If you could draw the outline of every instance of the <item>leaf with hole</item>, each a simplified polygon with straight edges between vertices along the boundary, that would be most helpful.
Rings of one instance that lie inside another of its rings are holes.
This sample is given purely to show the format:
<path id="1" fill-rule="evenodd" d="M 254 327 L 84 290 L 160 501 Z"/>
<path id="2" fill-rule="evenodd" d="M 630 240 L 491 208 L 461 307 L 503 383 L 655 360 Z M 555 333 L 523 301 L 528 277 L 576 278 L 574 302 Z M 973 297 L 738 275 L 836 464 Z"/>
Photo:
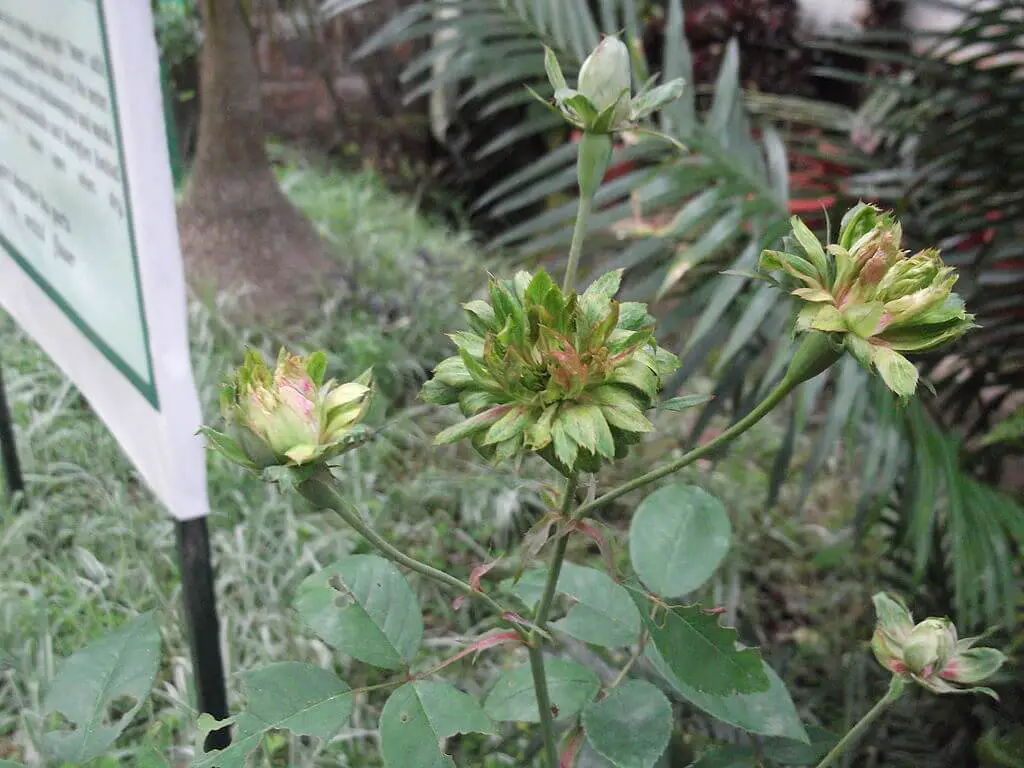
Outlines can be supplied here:
<path id="1" fill-rule="evenodd" d="M 325 642 L 358 660 L 385 669 L 397 669 L 408 666 L 419 648 L 423 634 L 422 617 L 416 596 L 396 566 L 377 555 L 356 555 L 348 558 L 308 577 L 298 588 L 295 603 L 299 615 Z"/>
<path id="2" fill-rule="evenodd" d="M 634 599 L 641 611 L 652 642 L 667 666 L 678 679 L 702 692 L 718 695 L 764 691 L 769 688 L 769 679 L 765 672 L 763 663 L 757 649 L 737 649 L 737 633 L 735 629 L 720 626 L 717 615 L 707 614 L 699 605 L 663 607 L 656 608 L 653 616 L 649 614 L 647 597 L 634 593 Z"/>
<path id="3" fill-rule="evenodd" d="M 544 661 L 550 699 L 558 720 L 573 717 L 595 696 L 600 688 L 600 681 L 593 671 L 578 663 L 561 659 L 548 658 Z M 514 721 L 536 723 L 540 721 L 530 665 L 526 664 L 503 672 L 485 699 L 484 710 L 493 719 L 499 721 Z"/>
<path id="4" fill-rule="evenodd" d="M 45 732 L 44 739 L 47 749 L 62 762 L 81 764 L 103 755 L 131 722 L 150 694 L 159 667 L 160 653 L 160 633 L 155 613 L 145 613 L 69 657 L 61 663 L 43 701 L 43 709 L 46 714 L 59 712 L 69 724 L 69 728 Z"/>
<path id="5" fill-rule="evenodd" d="M 656 648 L 648 646 L 644 653 L 652 665 L 680 698 L 723 722 L 753 733 L 808 743 L 809 739 L 785 685 L 770 666 L 762 661 L 762 671 L 769 681 L 768 690 L 748 694 L 716 695 L 703 692 L 682 682 L 670 669 Z"/>
<path id="6" fill-rule="evenodd" d="M 242 712 L 223 721 L 218 721 L 206 714 L 200 716 L 197 755 L 191 768 L 245 768 L 250 755 L 260 744 L 266 732 L 273 730 L 287 730 L 297 735 L 314 737 L 325 740 L 334 736 L 351 716 L 353 699 L 349 686 L 329 671 L 315 665 L 298 662 L 280 662 L 242 674 L 246 705 Z M 235 726 L 232 742 L 226 749 L 207 751 L 201 747 L 208 733 L 230 724 Z"/>
<path id="7" fill-rule="evenodd" d="M 590 745 L 617 768 L 652 768 L 667 748 L 673 728 L 672 708 L 669 702 L 657 687 L 645 680 L 627 680 L 608 693 L 605 699 L 590 704 L 583 710 L 582 721 Z"/>
<path id="8" fill-rule="evenodd" d="M 495 734 L 494 726 L 475 699 L 446 683 L 415 681 L 401 686 L 387 700 L 380 716 L 380 730 L 381 750 L 387 768 L 455 768 L 455 763 L 443 750 L 447 739 L 457 734 L 473 732 L 487 734 Z"/>
<path id="9" fill-rule="evenodd" d="M 710 578 L 727 553 L 731 542 L 731 525 L 722 503 L 701 488 L 679 484 L 673 484 L 662 488 L 649 495 L 642 501 L 631 522 L 629 537 L 630 560 L 637 575 L 649 589 L 665 597 L 678 597 L 689 593 L 701 586 Z"/>

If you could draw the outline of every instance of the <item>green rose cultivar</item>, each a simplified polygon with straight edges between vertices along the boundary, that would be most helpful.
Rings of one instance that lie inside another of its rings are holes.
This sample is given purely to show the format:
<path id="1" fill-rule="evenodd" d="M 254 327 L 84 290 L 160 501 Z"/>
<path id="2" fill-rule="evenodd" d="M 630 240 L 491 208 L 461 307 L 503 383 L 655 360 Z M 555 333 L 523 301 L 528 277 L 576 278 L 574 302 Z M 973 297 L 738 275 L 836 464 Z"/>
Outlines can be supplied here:
<path id="1" fill-rule="evenodd" d="M 654 321 L 643 304 L 615 302 L 622 271 L 607 273 L 580 295 L 563 293 L 544 270 L 533 276 L 521 271 L 511 282 L 492 280 L 489 290 L 491 302 L 475 301 L 464 306 L 471 331 L 451 334 L 460 353 L 441 362 L 423 389 L 423 399 L 439 405 L 457 404 L 465 419 L 436 437 L 441 444 L 468 438 L 485 457 L 496 462 L 513 457 L 524 450 L 535 451 L 566 475 L 578 470 L 597 471 L 602 459 L 623 458 L 628 448 L 653 427 L 643 413 L 653 405 L 666 377 L 678 367 L 678 359 L 654 341 Z"/>
<path id="2" fill-rule="evenodd" d="M 792 219 L 792 236 L 785 239 L 783 251 L 764 250 L 760 265 L 765 272 L 782 272 L 798 285 L 790 293 L 804 303 L 796 321 L 797 332 L 814 330 L 831 334 L 869 370 L 877 370 L 889 388 L 904 399 L 915 393 L 919 374 L 903 353 L 927 351 L 959 337 L 974 326 L 974 317 L 966 312 L 963 300 L 951 291 L 958 278 L 953 268 L 944 266 L 937 250 L 928 248 L 912 255 L 901 249 L 902 230 L 898 221 L 873 206 L 861 203 L 843 216 L 838 242 L 825 247 L 799 218 Z"/>

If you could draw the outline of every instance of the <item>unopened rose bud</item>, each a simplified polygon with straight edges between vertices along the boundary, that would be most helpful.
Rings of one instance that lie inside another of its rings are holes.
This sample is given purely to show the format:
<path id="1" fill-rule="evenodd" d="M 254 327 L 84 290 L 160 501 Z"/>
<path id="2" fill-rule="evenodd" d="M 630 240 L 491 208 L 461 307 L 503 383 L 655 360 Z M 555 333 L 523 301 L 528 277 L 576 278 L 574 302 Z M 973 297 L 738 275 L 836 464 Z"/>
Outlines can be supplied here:
<path id="1" fill-rule="evenodd" d="M 873 596 L 878 620 L 871 644 L 873 653 L 880 664 L 894 675 L 914 681 L 934 693 L 952 693 L 977 692 L 995 696 L 995 692 L 983 687 L 960 688 L 952 683 L 969 685 L 983 681 L 996 673 L 1007 658 L 995 648 L 973 648 L 978 638 L 958 639 L 955 627 L 947 618 L 928 618 L 915 625 L 909 610 L 884 592 Z"/>
<path id="2" fill-rule="evenodd" d="M 622 126 L 629 114 L 631 86 L 631 70 L 629 49 L 618 38 L 611 36 L 604 38 L 585 61 L 580 69 L 577 90 L 589 100 L 598 113 L 614 107 L 610 126 Z"/>
<path id="3" fill-rule="evenodd" d="M 581 66 L 576 90 L 569 87 L 554 52 L 545 48 L 545 68 L 554 93 L 554 106 L 569 123 L 588 134 L 609 134 L 631 129 L 641 120 L 681 96 L 684 84 L 680 78 L 653 88 L 646 88 L 633 98 L 631 91 L 631 58 L 628 46 L 613 35 L 603 39 Z M 533 92 L 533 96 L 550 108 L 551 104 Z"/>
<path id="4" fill-rule="evenodd" d="M 251 350 L 246 356 L 245 363 L 223 387 L 221 398 L 222 410 L 232 434 L 224 434 L 206 427 L 201 430 L 207 437 L 210 447 L 236 462 L 253 469 L 261 469 L 275 465 L 303 465 L 335 456 L 352 446 L 352 430 L 366 412 L 371 392 L 369 371 L 358 381 L 338 385 L 333 381 L 323 382 L 327 359 L 321 352 L 308 357 L 293 356 L 282 351 L 275 369 L 272 373 L 259 353 Z"/>
<path id="5" fill-rule="evenodd" d="M 902 651 L 904 662 L 911 673 L 927 676 L 936 669 L 942 668 L 955 648 L 956 638 L 956 631 L 949 619 L 929 618 L 916 625 L 904 643 Z"/>

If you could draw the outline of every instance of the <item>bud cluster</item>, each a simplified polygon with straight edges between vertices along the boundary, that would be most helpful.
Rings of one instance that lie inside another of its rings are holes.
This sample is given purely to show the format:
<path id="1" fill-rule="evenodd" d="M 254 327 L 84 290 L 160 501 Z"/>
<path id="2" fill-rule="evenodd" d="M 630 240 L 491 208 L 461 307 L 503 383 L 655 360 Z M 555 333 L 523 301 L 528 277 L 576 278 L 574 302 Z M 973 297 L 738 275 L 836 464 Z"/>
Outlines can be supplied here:
<path id="1" fill-rule="evenodd" d="M 792 236 L 785 238 L 783 251 L 764 250 L 759 264 L 764 272 L 783 272 L 798 284 L 790 293 L 806 303 L 797 318 L 797 331 L 815 330 L 840 336 L 842 344 L 869 370 L 876 369 L 890 389 L 905 399 L 916 391 L 918 372 L 902 353 L 925 351 L 957 338 L 974 326 L 973 317 L 966 312 L 963 300 L 951 291 L 958 277 L 953 268 L 944 265 L 936 249 L 927 249 L 912 255 L 901 249 L 902 229 L 896 219 L 862 202 L 843 216 L 838 243 L 824 247 L 800 218 L 792 218 Z"/>
<path id="2" fill-rule="evenodd" d="M 679 366 L 678 358 L 655 343 L 653 321 L 644 304 L 613 300 L 621 282 L 621 270 L 607 273 L 594 282 L 582 295 L 563 292 L 543 270 L 533 275 L 520 271 L 512 281 L 491 280 L 488 301 L 476 300 L 463 305 L 471 331 L 450 334 L 459 354 L 441 362 L 423 389 L 422 398 L 434 404 L 457 404 L 465 419 L 436 436 L 436 443 L 452 443 L 467 437 L 481 454 L 495 463 L 527 451 L 535 451 L 565 475 L 575 471 L 597 471 L 602 459 L 620 458 L 652 426 L 643 413 L 653 405 L 665 377 Z"/>

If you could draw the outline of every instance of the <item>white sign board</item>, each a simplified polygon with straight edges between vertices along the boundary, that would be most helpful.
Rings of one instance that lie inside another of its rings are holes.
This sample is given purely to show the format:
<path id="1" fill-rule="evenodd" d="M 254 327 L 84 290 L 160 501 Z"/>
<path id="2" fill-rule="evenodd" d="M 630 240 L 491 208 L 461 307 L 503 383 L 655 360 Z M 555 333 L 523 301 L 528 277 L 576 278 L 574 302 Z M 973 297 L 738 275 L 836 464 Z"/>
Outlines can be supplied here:
<path id="1" fill-rule="evenodd" d="M 179 520 L 208 514 L 203 443 L 193 434 L 202 421 L 188 351 L 185 289 L 178 240 L 156 44 L 149 0 L 0 0 L 0 303 L 71 378 L 112 431 L 151 488 Z"/>

